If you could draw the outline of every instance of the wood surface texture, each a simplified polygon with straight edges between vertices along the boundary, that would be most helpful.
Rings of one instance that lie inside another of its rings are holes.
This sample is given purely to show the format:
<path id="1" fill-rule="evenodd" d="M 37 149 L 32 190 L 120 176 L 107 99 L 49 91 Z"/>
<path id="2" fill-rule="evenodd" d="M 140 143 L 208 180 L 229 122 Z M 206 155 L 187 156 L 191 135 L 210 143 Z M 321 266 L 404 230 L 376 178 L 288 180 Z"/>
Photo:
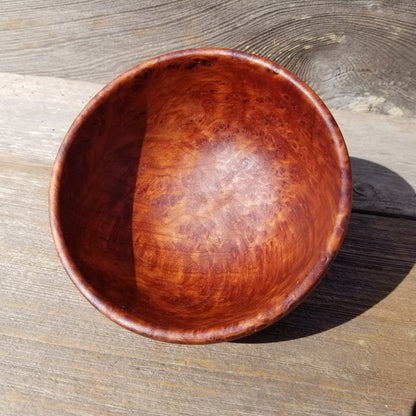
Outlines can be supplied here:
<path id="1" fill-rule="evenodd" d="M 416 4 L 413 0 L 217 1 L 1 0 L 0 5 L 0 412 L 1 416 L 202 415 L 277 415 L 414 416 L 416 412 L 416 194 L 416 71 Z M 84 105 L 106 83 L 125 70 L 149 58 L 175 50 L 193 47 L 228 47 L 258 54 L 288 68 L 314 88 L 330 107 L 344 135 L 352 160 L 353 186 L 353 210 L 346 238 L 339 254 L 325 278 L 310 297 L 284 319 L 261 332 L 237 341 L 201 346 L 179 345 L 159 342 L 136 335 L 110 321 L 87 302 L 68 278 L 57 256 L 49 228 L 47 201 L 52 165 L 65 133 Z"/>
<path id="2" fill-rule="evenodd" d="M 325 101 L 334 108 L 365 110 L 411 116 L 416 114 L 416 5 L 413 0 L 303 1 L 234 0 L 194 1 L 165 1 L 59 0 L 1 0 L 0 5 L 0 71 L 27 74 L 54 76 L 99 82 L 108 82 L 116 75 L 142 61 L 167 52 L 193 47 L 221 47 L 237 49 L 261 55 L 286 67 L 312 86 Z"/>
<path id="3" fill-rule="evenodd" d="M 152 341 L 119 327 L 95 310 L 79 293 L 62 268 L 50 236 L 47 209 L 48 186 L 53 161 L 63 137 L 76 115 L 101 85 L 52 78 L 0 74 L 0 272 L 2 279 L 0 290 L 0 413 L 6 415 L 179 415 L 208 414 L 241 415 L 410 415 L 416 396 L 416 340 L 415 311 L 416 271 L 415 267 L 416 215 L 410 208 L 401 219 L 403 206 L 413 206 L 416 171 L 413 157 L 415 121 L 386 116 L 338 111 L 334 113 L 343 131 L 353 161 L 353 181 L 365 190 L 376 189 L 380 192 L 361 192 L 354 200 L 351 221 L 342 249 L 326 277 L 311 296 L 283 320 L 258 334 L 240 341 L 202 346 L 185 346 Z M 388 200 L 389 192 L 395 192 L 396 198 Z"/>

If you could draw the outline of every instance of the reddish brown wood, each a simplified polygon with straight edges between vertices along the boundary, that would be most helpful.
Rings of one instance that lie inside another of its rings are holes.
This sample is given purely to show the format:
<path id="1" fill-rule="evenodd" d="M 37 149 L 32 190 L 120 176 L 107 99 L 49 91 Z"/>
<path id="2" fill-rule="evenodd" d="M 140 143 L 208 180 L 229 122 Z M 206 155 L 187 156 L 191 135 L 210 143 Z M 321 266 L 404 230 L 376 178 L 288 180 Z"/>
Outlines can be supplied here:
<path id="1" fill-rule="evenodd" d="M 102 90 L 79 115 L 65 137 L 53 170 L 50 192 L 50 216 L 53 235 L 61 260 L 74 283 L 93 305 L 110 318 L 133 331 L 160 340 L 188 343 L 206 343 L 233 339 L 255 332 L 279 319 L 296 306 L 318 282 L 335 256 L 344 235 L 351 204 L 350 166 L 346 147 L 335 121 L 318 97 L 302 82 L 282 67 L 258 57 L 235 51 L 216 49 L 200 49 L 172 53 L 138 65 L 117 78 Z"/>

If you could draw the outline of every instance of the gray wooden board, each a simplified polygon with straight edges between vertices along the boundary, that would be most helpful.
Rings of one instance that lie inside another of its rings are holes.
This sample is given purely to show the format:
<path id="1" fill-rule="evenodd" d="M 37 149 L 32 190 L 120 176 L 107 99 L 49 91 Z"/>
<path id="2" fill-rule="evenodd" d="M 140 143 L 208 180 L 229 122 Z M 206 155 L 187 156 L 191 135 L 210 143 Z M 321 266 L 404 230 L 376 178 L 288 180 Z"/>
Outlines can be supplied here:
<path id="1" fill-rule="evenodd" d="M 412 0 L 389 1 L 359 0 L 318 1 L 218 0 L 206 2 L 201 0 L 167 1 L 60 0 L 1 0 L 0 5 L 0 71 L 7 72 L 81 79 L 96 82 L 107 82 L 117 74 L 145 59 L 175 50 L 194 47 L 227 47 L 258 54 L 282 64 L 305 80 L 334 108 L 351 108 L 411 116 L 416 115 L 416 3 Z"/>
<path id="2" fill-rule="evenodd" d="M 58 259 L 50 236 L 47 213 L 47 192 L 52 163 L 63 136 L 74 118 L 99 85 L 51 78 L 0 74 L 0 414 L 9 415 L 213 415 L 409 415 L 416 399 L 416 324 L 415 319 L 416 270 L 415 266 L 416 224 L 410 187 L 415 185 L 414 120 L 341 111 L 335 112 L 360 172 L 358 190 L 367 206 L 352 214 L 347 235 L 339 255 L 324 280 L 307 300 L 282 321 L 251 337 L 239 341 L 205 346 L 185 346 L 156 342 L 131 333 L 105 318 L 82 297 L 66 275 Z M 397 196 L 398 203 L 386 207 L 385 199 L 372 197 L 368 183 L 383 192 L 390 177 L 402 183 L 405 192 Z M 404 213 L 407 218 L 392 218 Z"/>
<path id="3" fill-rule="evenodd" d="M 416 118 L 410 119 L 357 112 L 338 111 L 332 111 L 343 133 L 351 158 L 353 181 L 353 210 L 406 216 L 416 217 Z"/>

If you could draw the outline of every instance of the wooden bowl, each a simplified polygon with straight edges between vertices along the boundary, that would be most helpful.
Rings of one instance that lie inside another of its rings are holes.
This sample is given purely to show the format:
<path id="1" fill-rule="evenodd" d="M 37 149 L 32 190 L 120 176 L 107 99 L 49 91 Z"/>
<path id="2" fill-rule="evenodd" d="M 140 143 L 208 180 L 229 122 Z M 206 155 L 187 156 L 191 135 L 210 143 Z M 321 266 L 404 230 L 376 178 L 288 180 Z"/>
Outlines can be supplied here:
<path id="1" fill-rule="evenodd" d="M 344 235 L 351 206 L 351 183 L 349 157 L 340 132 L 331 114 L 311 89 L 287 70 L 262 58 L 236 51 L 219 49 L 198 49 L 176 52 L 152 59 L 129 70 L 110 83 L 90 101 L 71 126 L 58 153 L 51 179 L 49 208 L 52 232 L 59 256 L 71 279 L 86 298 L 105 315 L 128 329 L 155 339 L 181 343 L 208 343 L 234 339 L 260 330 L 287 314 L 315 287 L 334 258 Z"/>

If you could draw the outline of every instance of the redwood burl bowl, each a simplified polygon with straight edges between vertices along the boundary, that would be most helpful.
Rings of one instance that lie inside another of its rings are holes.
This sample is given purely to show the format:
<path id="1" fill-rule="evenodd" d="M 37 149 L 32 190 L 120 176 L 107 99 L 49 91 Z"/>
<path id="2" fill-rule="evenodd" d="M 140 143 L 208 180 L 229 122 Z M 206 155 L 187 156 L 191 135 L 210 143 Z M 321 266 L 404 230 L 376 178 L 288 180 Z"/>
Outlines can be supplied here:
<path id="1" fill-rule="evenodd" d="M 159 340 L 182 343 L 208 343 L 235 339 L 262 329 L 286 315 L 316 286 L 338 251 L 345 232 L 351 206 L 351 184 L 349 158 L 342 136 L 331 114 L 313 91 L 289 71 L 267 60 L 237 51 L 218 49 L 195 49 L 167 54 L 136 66 L 112 81 L 92 99 L 71 126 L 58 153 L 51 178 L 49 207 L 52 232 L 59 256 L 72 281 L 89 301 L 110 319 L 135 332 Z"/>

